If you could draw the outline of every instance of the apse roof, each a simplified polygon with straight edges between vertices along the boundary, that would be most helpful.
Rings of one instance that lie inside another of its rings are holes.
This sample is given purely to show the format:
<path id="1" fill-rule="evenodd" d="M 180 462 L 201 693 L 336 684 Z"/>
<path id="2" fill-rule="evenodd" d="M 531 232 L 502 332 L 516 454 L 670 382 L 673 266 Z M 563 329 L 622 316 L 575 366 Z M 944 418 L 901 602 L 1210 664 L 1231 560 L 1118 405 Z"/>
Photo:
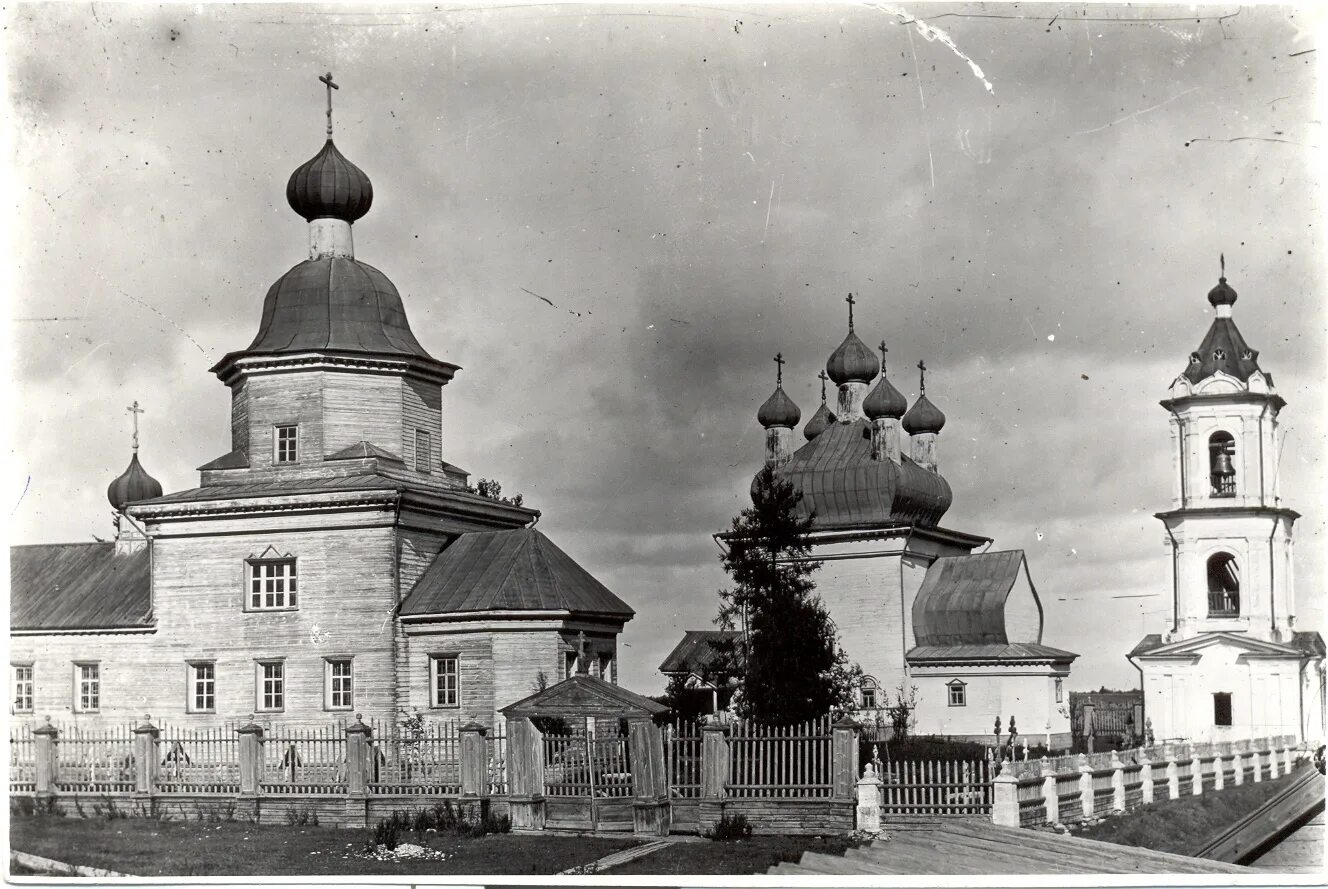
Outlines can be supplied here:
<path id="1" fill-rule="evenodd" d="M 402 616 L 476 612 L 525 610 L 581 612 L 630 619 L 635 611 L 536 529 L 524 528 L 507 530 L 463 533 L 436 557 L 407 596 L 401 608 Z"/>
<path id="2" fill-rule="evenodd" d="M 1008 644 L 1005 623 L 1005 603 L 1024 564 L 1023 550 L 1012 550 L 938 558 L 929 567 L 912 606 L 914 636 L 919 646 L 938 646 Z"/>
<path id="3" fill-rule="evenodd" d="M 11 546 L 10 626 L 12 630 L 65 630 L 121 628 L 150 626 L 150 555 L 146 546 L 133 553 L 116 554 L 116 544 L 97 542 Z"/>

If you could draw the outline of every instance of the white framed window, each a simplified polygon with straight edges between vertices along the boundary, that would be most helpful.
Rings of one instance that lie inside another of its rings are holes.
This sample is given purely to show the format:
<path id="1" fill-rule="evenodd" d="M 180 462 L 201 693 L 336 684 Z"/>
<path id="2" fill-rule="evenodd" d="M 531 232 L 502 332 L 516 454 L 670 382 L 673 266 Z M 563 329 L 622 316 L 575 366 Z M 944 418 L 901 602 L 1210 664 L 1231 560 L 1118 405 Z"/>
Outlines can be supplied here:
<path id="1" fill-rule="evenodd" d="M 430 687 L 431 691 L 430 702 L 431 706 L 437 708 L 455 708 L 460 706 L 460 688 L 459 655 L 431 655 L 430 660 Z"/>
<path id="2" fill-rule="evenodd" d="M 291 424 L 274 426 L 274 461 L 279 464 L 293 463 L 297 462 L 299 457 L 298 437 L 298 425 Z"/>
<path id="3" fill-rule="evenodd" d="M 256 710 L 271 712 L 284 710 L 284 661 L 274 660 L 270 661 L 259 661 L 256 665 Z"/>
<path id="4" fill-rule="evenodd" d="M 215 663 L 211 661 L 189 662 L 188 667 L 189 687 L 187 705 L 188 712 L 199 713 L 216 712 L 216 676 Z"/>
<path id="5" fill-rule="evenodd" d="M 947 684 L 947 690 L 948 706 L 953 707 L 966 707 L 966 684 L 958 680 L 953 680 Z"/>
<path id="6" fill-rule="evenodd" d="M 432 464 L 432 438 L 429 431 L 421 429 L 415 429 L 415 461 L 417 470 L 423 472 L 430 472 Z"/>
<path id="7" fill-rule="evenodd" d="M 347 710 L 353 708 L 353 661 L 348 658 L 325 659 L 325 708 L 333 710 Z"/>
<path id="8" fill-rule="evenodd" d="M 34 668 L 32 664 L 11 664 L 12 713 L 31 713 L 34 709 Z"/>
<path id="9" fill-rule="evenodd" d="M 76 712 L 97 712 L 100 707 L 100 664 L 94 662 L 74 663 L 74 671 L 75 691 L 74 700 Z"/>
<path id="10" fill-rule="evenodd" d="M 1059 704 L 1063 702 L 1063 678 L 1056 678 L 1054 682 L 1055 702 Z"/>
<path id="11" fill-rule="evenodd" d="M 862 704 L 862 708 L 866 710 L 876 709 L 878 706 L 878 689 L 876 681 L 870 678 L 865 678 L 862 683 L 860 691 Z"/>
<path id="12" fill-rule="evenodd" d="M 248 560 L 249 584 L 247 610 L 289 610 L 297 608 L 297 583 L 296 560 L 292 558 Z"/>

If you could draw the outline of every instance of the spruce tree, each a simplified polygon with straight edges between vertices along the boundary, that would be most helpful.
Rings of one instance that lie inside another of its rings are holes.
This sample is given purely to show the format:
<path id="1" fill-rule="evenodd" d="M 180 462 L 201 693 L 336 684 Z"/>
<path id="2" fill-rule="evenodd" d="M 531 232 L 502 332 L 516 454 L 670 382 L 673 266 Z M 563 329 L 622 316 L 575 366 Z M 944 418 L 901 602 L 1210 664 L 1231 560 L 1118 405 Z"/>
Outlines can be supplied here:
<path id="1" fill-rule="evenodd" d="M 733 586 L 720 592 L 721 603 L 718 622 L 725 629 L 747 630 L 723 651 L 728 670 L 740 678 L 737 705 L 739 715 L 764 723 L 781 725 L 801 722 L 831 712 L 837 716 L 853 708 L 853 692 L 862 675 L 859 666 L 849 661 L 839 643 L 837 629 L 815 591 L 813 576 L 821 564 L 810 559 L 808 536 L 814 519 L 797 517 L 796 508 L 802 494 L 766 466 L 758 475 L 752 490 L 753 504 L 733 519 L 726 540 L 729 549 L 720 558 Z"/>

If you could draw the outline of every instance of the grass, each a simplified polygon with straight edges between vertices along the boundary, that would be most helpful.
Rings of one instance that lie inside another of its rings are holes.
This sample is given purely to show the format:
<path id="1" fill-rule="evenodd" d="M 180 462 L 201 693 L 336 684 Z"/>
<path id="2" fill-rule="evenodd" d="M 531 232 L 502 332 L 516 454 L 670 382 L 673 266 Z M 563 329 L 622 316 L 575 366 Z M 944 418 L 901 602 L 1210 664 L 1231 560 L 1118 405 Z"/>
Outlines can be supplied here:
<path id="1" fill-rule="evenodd" d="M 353 857 L 373 834 L 371 830 L 234 823 L 161 822 L 147 819 L 85 820 L 74 817 L 12 817 L 10 837 L 11 848 L 71 864 L 86 865 L 139 876 L 200 876 L 426 874 L 553 874 L 637 844 L 639 840 L 627 838 L 493 834 L 475 838 L 431 834 L 428 845 L 451 854 L 446 860 L 375 861 Z M 417 842 L 412 834 L 402 842 Z"/>
<path id="2" fill-rule="evenodd" d="M 1273 780 L 1225 787 L 1222 791 L 1161 801 L 1124 815 L 1115 815 L 1096 825 L 1073 834 L 1085 838 L 1191 856 L 1209 841 L 1288 787 L 1298 772 Z"/>
<path id="3" fill-rule="evenodd" d="M 679 874 L 740 875 L 763 874 L 771 867 L 783 861 L 797 861 L 805 851 L 839 855 L 858 844 L 857 840 L 845 837 L 766 836 L 762 835 L 735 841 L 702 841 L 678 843 L 668 848 L 601 872 L 608 875 L 668 875 Z"/>

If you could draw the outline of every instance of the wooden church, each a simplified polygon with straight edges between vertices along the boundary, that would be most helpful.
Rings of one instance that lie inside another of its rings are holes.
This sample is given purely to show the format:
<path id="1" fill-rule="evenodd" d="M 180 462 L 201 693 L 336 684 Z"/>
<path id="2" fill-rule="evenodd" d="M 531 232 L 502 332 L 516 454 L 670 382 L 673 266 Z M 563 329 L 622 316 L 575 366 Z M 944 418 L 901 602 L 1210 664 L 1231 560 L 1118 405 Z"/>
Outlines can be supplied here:
<path id="1" fill-rule="evenodd" d="M 535 527 L 539 511 L 471 490 L 464 471 L 443 460 L 443 390 L 460 368 L 433 356 L 415 336 L 396 286 L 381 271 L 355 257 L 352 226 L 371 209 L 371 180 L 333 144 L 329 97 L 327 139 L 321 151 L 290 174 L 286 194 L 291 209 L 308 221 L 308 255 L 271 284 L 254 339 L 211 368 L 231 394 L 231 423 L 225 453 L 200 467 L 199 486 L 167 495 L 139 462 L 137 434 L 128 468 L 107 490 L 117 529 L 115 541 L 11 547 L 11 711 L 88 724 L 152 717 L 203 725 L 256 717 L 288 723 L 325 721 L 354 713 L 391 721 L 404 711 L 490 723 L 501 708 L 579 671 L 616 683 L 618 636 L 634 611 Z"/>

